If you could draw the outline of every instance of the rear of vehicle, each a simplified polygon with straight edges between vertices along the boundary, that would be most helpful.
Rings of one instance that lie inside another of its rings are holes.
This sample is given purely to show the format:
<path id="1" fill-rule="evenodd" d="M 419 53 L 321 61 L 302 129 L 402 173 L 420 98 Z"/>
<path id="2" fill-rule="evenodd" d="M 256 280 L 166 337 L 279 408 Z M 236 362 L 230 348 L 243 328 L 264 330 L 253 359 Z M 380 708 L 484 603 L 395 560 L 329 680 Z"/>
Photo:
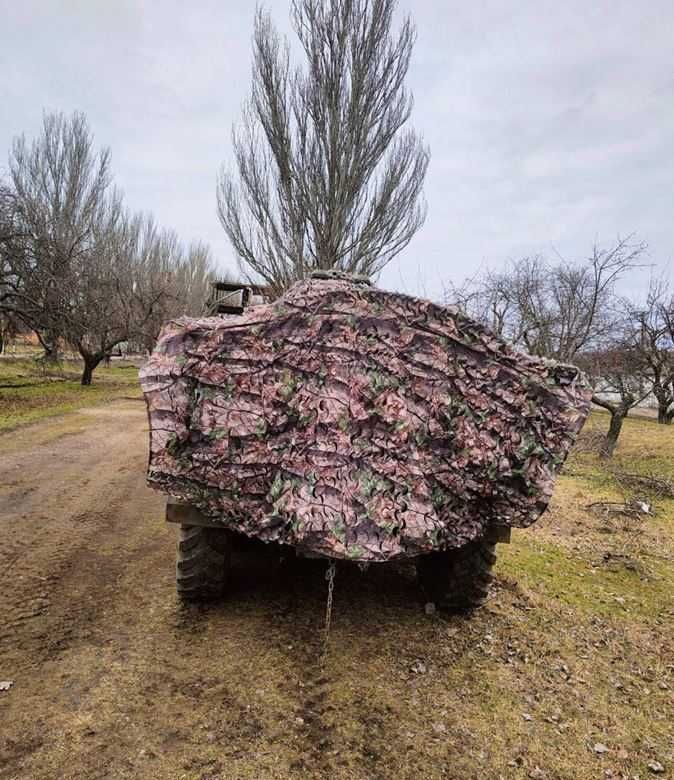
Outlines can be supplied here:
<path id="1" fill-rule="evenodd" d="M 403 558 L 414 558 L 428 599 L 447 609 L 469 609 L 485 599 L 497 542 L 509 539 L 509 528 L 530 526 L 547 506 L 556 474 L 589 410 L 590 393 L 575 367 L 553 365 L 517 352 L 484 328 L 453 309 L 375 289 L 362 281 L 329 276 L 300 282 L 277 301 L 246 308 L 232 315 L 168 323 L 141 378 L 148 406 L 151 431 L 149 483 L 172 496 L 167 518 L 181 525 L 177 587 L 184 598 L 206 598 L 224 592 L 230 538 L 249 537 L 314 556 L 372 564 Z"/>

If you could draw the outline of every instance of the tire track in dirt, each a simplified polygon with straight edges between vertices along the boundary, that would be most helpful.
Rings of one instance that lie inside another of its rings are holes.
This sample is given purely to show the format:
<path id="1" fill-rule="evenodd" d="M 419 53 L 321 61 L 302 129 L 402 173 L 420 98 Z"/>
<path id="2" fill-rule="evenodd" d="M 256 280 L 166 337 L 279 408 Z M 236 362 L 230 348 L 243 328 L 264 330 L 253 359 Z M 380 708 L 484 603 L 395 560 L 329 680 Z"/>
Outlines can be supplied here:
<path id="1" fill-rule="evenodd" d="M 343 671 L 339 666 L 341 651 L 340 642 L 345 639 L 340 613 L 353 609 L 368 623 L 368 618 L 382 619 L 381 614 L 370 616 L 368 610 L 378 603 L 384 590 L 388 589 L 394 600 L 415 604 L 416 587 L 389 571 L 382 579 L 378 570 L 373 578 L 372 572 L 364 576 L 352 566 L 343 563 L 336 580 L 333 620 L 325 663 L 321 663 L 324 646 L 324 626 L 327 592 L 325 561 L 296 560 L 284 574 L 261 638 L 276 649 L 288 674 L 283 686 L 288 709 L 292 713 L 293 727 L 300 741 L 297 747 L 298 757 L 291 765 L 294 777 L 331 777 L 352 776 L 345 754 L 354 746 L 346 743 L 340 727 L 343 720 Z M 378 711 L 376 705 L 364 700 L 354 702 L 354 711 L 348 714 L 362 723 L 364 733 L 375 737 L 377 729 L 382 730 L 384 721 L 391 714 Z M 355 746 L 367 761 L 362 770 L 368 777 L 382 778 L 374 745 Z"/>
<path id="2" fill-rule="evenodd" d="M 58 436 L 43 444 L 45 425 L 20 430 L 26 445 L 0 457 L 0 484 L 11 489 L 0 489 L 0 528 L 4 541 L 0 556 L 0 677 L 16 680 L 12 693 L 21 688 L 21 697 L 7 696 L 0 701 L 0 778 L 102 777 L 92 756 L 92 767 L 59 773 L 33 759 L 53 749 L 47 740 L 71 727 L 72 719 L 91 690 L 105 681 L 105 665 L 97 659 L 110 654 L 111 638 L 120 639 L 104 621 L 106 613 L 115 607 L 120 582 L 129 568 L 144 570 L 146 558 L 164 554 L 167 539 L 159 532 L 162 498 L 144 486 L 146 422 L 143 408 L 137 404 L 119 404 L 87 410 L 91 424 L 81 433 Z M 124 652 L 123 640 L 115 645 L 113 657 Z M 88 672 L 71 673 L 82 664 L 88 664 Z M 56 711 L 48 703 L 57 697 L 61 703 Z M 29 484 L 33 489 L 17 490 L 17 484 Z M 65 768 L 71 765 L 68 753 L 63 758 Z"/>
<path id="3" fill-rule="evenodd" d="M 143 425 L 135 409 L 129 410 L 122 407 L 113 416 L 105 415 L 95 427 L 64 442 L 59 439 L 47 446 L 29 450 L 14 458 L 11 469 L 0 458 L 0 482 L 5 485 L 8 471 L 16 475 L 17 470 L 35 483 L 35 474 L 42 475 L 36 487 L 24 495 L 24 500 L 16 502 L 16 491 L 0 496 L 0 529 L 4 540 L 0 562 L 0 614 L 4 615 L 0 634 L 0 648 L 6 665 L 33 644 L 39 644 L 42 657 L 66 646 L 71 632 L 68 626 L 90 618 L 97 605 L 94 599 L 77 600 L 73 592 L 65 609 L 56 609 L 55 595 L 61 581 L 70 574 L 80 575 L 89 565 L 83 552 L 89 552 L 90 558 L 99 534 L 115 530 L 122 495 L 128 491 L 129 474 L 137 475 L 142 467 L 142 449 L 136 448 L 138 454 L 129 462 L 129 441 L 143 436 Z M 32 655 L 32 664 L 39 660 Z"/>
<path id="4" fill-rule="evenodd" d="M 405 564 L 394 567 L 372 567 L 364 574 L 348 564 L 339 567 L 336 580 L 333 620 L 325 666 L 320 665 L 327 591 L 325 561 L 304 561 L 296 563 L 272 609 L 264 635 L 283 658 L 283 668 L 288 670 L 287 680 L 283 687 L 300 741 L 297 760 L 291 765 L 294 777 L 365 777 L 380 780 L 396 775 L 385 767 L 393 745 L 403 739 L 396 715 L 399 706 L 385 694 L 380 698 L 364 685 L 361 694 L 358 685 L 354 685 L 352 657 L 346 669 L 340 666 L 357 636 L 356 645 L 361 645 L 366 635 L 370 638 L 390 633 L 392 623 L 398 615 L 407 613 L 416 622 L 421 620 L 431 636 L 435 630 L 420 617 L 419 592 L 413 568 Z M 366 667 L 370 659 L 365 656 L 362 674 L 366 678 L 373 672 Z M 356 769 L 353 763 L 353 756 L 361 756 Z"/>
<path id="5" fill-rule="evenodd" d="M 302 741 L 301 755 L 290 768 L 300 776 L 333 777 L 336 773 L 333 759 L 334 741 L 334 725 L 331 719 L 332 707 L 329 702 L 330 680 L 322 662 L 325 602 L 321 598 L 325 589 L 321 587 L 325 562 L 293 561 L 286 572 L 288 585 L 285 597 L 272 612 L 270 636 L 291 672 L 287 688 L 293 708 L 294 727 Z"/>
<path id="6" fill-rule="evenodd" d="M 0 527 L 13 543 L 2 548 L 4 568 L 0 573 L 0 605 L 6 617 L 1 645 L 3 677 L 18 680 L 9 698 L 0 700 L 0 720 L 6 714 L 5 744 L 0 749 L 9 758 L 0 778 L 124 778 L 174 776 L 178 769 L 191 777 L 248 776 L 248 755 L 254 751 L 262 776 L 315 777 L 341 776 L 333 681 L 319 668 L 325 603 L 324 563 L 300 561 L 278 571 L 256 551 L 251 560 L 240 560 L 228 599 L 211 607 L 182 607 L 176 601 L 173 583 L 174 544 L 170 530 L 161 526 L 162 497 L 144 487 L 146 420 L 141 406 L 98 409 L 85 430 L 35 446 L 28 432 L 26 447 L 0 459 Z M 285 768 L 264 767 L 270 744 L 284 756 Z"/>

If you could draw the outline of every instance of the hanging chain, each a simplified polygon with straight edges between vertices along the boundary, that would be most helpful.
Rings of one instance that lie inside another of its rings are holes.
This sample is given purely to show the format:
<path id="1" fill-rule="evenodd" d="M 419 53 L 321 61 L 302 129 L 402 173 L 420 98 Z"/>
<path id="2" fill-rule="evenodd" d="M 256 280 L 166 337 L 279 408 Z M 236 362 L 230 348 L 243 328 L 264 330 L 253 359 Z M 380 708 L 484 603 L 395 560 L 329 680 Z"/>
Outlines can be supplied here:
<path id="1" fill-rule="evenodd" d="M 333 601 L 334 583 L 336 572 L 336 563 L 333 559 L 329 565 L 325 574 L 325 578 L 328 583 L 328 589 L 326 609 L 323 639 L 323 647 L 320 662 L 322 668 L 327 658 L 329 641 L 329 635 L 331 623 Z"/>

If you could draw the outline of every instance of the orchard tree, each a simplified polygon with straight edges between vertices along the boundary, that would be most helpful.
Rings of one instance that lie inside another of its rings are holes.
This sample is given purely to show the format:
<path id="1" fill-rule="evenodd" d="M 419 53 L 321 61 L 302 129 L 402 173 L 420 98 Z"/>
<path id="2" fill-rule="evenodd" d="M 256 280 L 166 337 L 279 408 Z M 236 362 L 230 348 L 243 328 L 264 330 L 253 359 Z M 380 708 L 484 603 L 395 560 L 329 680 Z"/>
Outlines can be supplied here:
<path id="1" fill-rule="evenodd" d="M 14 201 L 10 187 L 0 179 L 0 354 L 3 353 L 8 338 L 14 335 L 17 329 L 17 323 L 16 318 L 11 311 L 3 309 L 3 302 L 11 297 L 14 279 L 9 261 L 2 248 L 16 235 Z"/>
<path id="2" fill-rule="evenodd" d="M 125 212 L 119 199 L 113 196 L 108 202 L 104 215 L 100 220 L 91 251 L 76 276 L 71 295 L 71 309 L 64 328 L 68 342 L 77 348 L 84 363 L 82 384 L 91 384 L 94 369 L 121 343 L 132 342 L 151 350 L 164 321 L 181 315 L 201 313 L 206 298 L 211 265 L 210 252 L 204 244 L 194 244 L 186 252 L 173 231 L 159 229 L 151 215 L 142 214 L 130 215 Z"/>
<path id="3" fill-rule="evenodd" d="M 262 278 L 275 294 L 315 269 L 335 269 L 373 277 L 408 244 L 427 215 L 422 190 L 430 153 L 416 134 L 406 127 L 414 101 L 404 86 L 415 38 L 415 27 L 407 17 L 398 32 L 392 31 L 396 0 L 292 0 L 291 17 L 305 67 L 292 67 L 289 43 L 281 40 L 268 14 L 258 9 L 254 29 L 252 94 L 244 110 L 242 126 L 233 132 L 236 173 L 222 171 L 218 186 L 218 212 L 245 275 Z"/>
<path id="4" fill-rule="evenodd" d="M 45 114 L 40 136 L 30 145 L 23 136 L 14 140 L 9 163 L 10 178 L 6 184 L 0 183 L 0 344 L 5 334 L 19 323 L 36 332 L 49 359 L 55 359 L 60 344 L 76 348 L 84 362 L 82 384 L 90 385 L 95 368 L 122 342 L 136 342 L 150 349 L 164 320 L 183 314 L 201 314 L 206 299 L 212 264 L 208 247 L 195 242 L 186 251 L 173 231 L 159 229 L 150 215 L 128 213 L 119 194 L 112 186 L 108 150 L 95 150 L 93 136 L 83 115 Z"/>
<path id="5" fill-rule="evenodd" d="M 459 286 L 450 285 L 445 295 L 448 302 L 457 304 L 470 315 L 487 325 L 499 335 L 532 354 L 571 363 L 580 352 L 598 349 L 612 338 L 623 317 L 622 302 L 616 294 L 616 283 L 638 264 L 647 246 L 628 237 L 607 248 L 594 246 L 589 258 L 582 262 L 564 261 L 552 262 L 540 257 L 526 257 L 509 264 L 503 271 L 489 270 Z"/>
<path id="6" fill-rule="evenodd" d="M 14 232 L 2 241 L 2 255 L 9 272 L 9 287 L 5 289 L 1 308 L 19 319 L 38 336 L 49 362 L 57 359 L 59 342 L 65 337 L 64 324 L 71 305 L 70 296 L 75 274 L 89 255 L 111 180 L 109 150 L 95 151 L 93 137 L 83 114 L 75 113 L 70 118 L 61 113 L 51 114 L 45 113 L 39 137 L 30 145 L 23 136 L 15 138 L 9 157 L 10 185 L 14 211 Z"/>
<path id="7" fill-rule="evenodd" d="M 450 286 L 446 293 L 447 300 L 454 303 L 502 337 L 531 354 L 560 361 L 577 363 L 591 379 L 595 390 L 593 401 L 610 413 L 609 429 L 601 448 L 602 457 L 610 457 L 614 450 L 625 418 L 631 409 L 645 399 L 653 386 L 652 373 L 634 339 L 634 325 L 626 315 L 624 301 L 616 292 L 616 284 L 639 264 L 646 247 L 629 236 L 606 248 L 595 246 L 585 262 L 560 261 L 552 262 L 541 257 L 523 258 L 498 271 L 489 270 L 459 286 Z"/>
<path id="8" fill-rule="evenodd" d="M 617 337 L 613 343 L 599 350 L 577 356 L 577 361 L 592 383 L 594 390 L 592 402 L 607 411 L 610 415 L 609 428 L 599 449 L 600 457 L 611 458 L 617 445 L 624 421 L 631 409 L 643 402 L 652 391 L 652 379 L 637 349 L 629 342 L 629 338 Z"/>
<path id="9" fill-rule="evenodd" d="M 652 382 L 652 392 L 658 403 L 658 423 L 663 424 L 671 424 L 674 417 L 674 297 L 665 279 L 652 279 L 644 305 L 626 303 L 626 309 L 632 328 L 632 343 L 650 374 Z"/>
<path id="10" fill-rule="evenodd" d="M 64 339 L 79 352 L 84 365 L 81 384 L 91 385 L 94 370 L 104 359 L 108 358 L 117 345 L 129 340 L 136 327 L 136 314 L 132 300 L 135 263 L 133 231 L 119 196 L 114 192 L 102 207 L 87 252 L 79 255 L 73 265 L 68 308 L 63 317 Z"/>
<path id="11" fill-rule="evenodd" d="M 137 259 L 134 280 L 133 297 L 137 320 L 134 341 L 144 349 L 151 350 L 165 321 L 184 315 L 197 316 L 203 313 L 210 291 L 210 284 L 214 277 L 214 265 L 209 246 L 201 242 L 193 242 L 185 249 L 172 230 L 160 230 L 151 217 L 146 215 L 137 215 L 135 255 Z"/>

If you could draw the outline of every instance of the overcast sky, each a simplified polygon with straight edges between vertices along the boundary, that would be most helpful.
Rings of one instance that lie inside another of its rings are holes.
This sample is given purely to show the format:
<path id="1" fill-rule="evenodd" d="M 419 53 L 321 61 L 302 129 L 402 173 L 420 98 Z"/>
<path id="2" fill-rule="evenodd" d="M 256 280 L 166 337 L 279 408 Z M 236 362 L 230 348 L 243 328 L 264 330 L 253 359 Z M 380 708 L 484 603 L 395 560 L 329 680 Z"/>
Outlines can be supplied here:
<path id="1" fill-rule="evenodd" d="M 537 253 L 583 259 L 596 241 L 603 245 L 632 232 L 649 244 L 649 261 L 671 271 L 674 252 L 674 2 L 670 0 L 516 0 L 493 2 L 446 0 L 400 0 L 400 9 L 413 15 L 419 32 L 409 80 L 416 102 L 412 123 L 430 145 L 432 158 L 427 180 L 428 221 L 407 249 L 382 275 L 382 286 L 437 298 L 446 279 L 458 281 L 486 265 L 499 266 L 510 258 Z M 250 80 L 250 43 L 254 10 L 253 0 L 201 0 L 191 3 L 162 0 L 0 0 L 0 169 L 4 167 L 12 137 L 23 132 L 30 138 L 39 130 L 42 110 L 85 111 L 99 144 L 111 146 L 116 179 L 132 208 L 153 211 L 162 225 L 176 229 L 182 238 L 207 240 L 222 268 L 235 268 L 235 260 L 215 214 L 215 180 L 220 163 L 230 160 L 230 127 L 238 117 Z M 282 29 L 288 30 L 288 0 L 269 0 L 265 3 Z M 643 286 L 647 270 L 634 273 L 633 287 Z"/>

